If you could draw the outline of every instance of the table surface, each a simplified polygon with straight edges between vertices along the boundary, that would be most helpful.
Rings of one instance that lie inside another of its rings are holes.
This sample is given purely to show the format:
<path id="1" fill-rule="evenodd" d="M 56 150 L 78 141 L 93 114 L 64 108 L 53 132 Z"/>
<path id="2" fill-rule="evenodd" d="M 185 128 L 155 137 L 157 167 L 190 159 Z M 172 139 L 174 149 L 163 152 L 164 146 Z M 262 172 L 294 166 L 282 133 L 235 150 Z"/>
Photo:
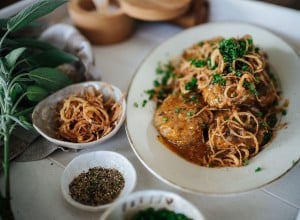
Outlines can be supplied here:
<path id="1" fill-rule="evenodd" d="M 179 194 L 193 203 L 199 208 L 207 220 L 229 219 L 234 220 L 255 220 L 259 219 L 270 220 L 295 220 L 300 207 L 300 164 L 296 165 L 291 171 L 275 182 L 262 188 L 249 192 L 238 194 L 222 196 L 196 195 L 180 191 L 160 181 L 148 171 L 136 157 L 127 139 L 124 125 L 117 134 L 110 140 L 96 147 L 78 152 L 67 152 L 57 151 L 47 158 L 42 160 L 30 162 L 14 162 L 11 166 L 11 182 L 12 206 L 17 220 L 38 219 L 50 220 L 59 219 L 71 220 L 88 219 L 99 219 L 100 213 L 92 213 L 79 210 L 69 205 L 62 196 L 60 188 L 60 178 L 64 168 L 68 162 L 78 155 L 88 151 L 107 150 L 119 152 L 127 157 L 135 166 L 137 173 L 137 183 L 135 191 L 146 189 L 159 189 L 171 191 Z M 158 22 L 159 23 L 137 22 L 136 30 L 132 37 L 123 42 L 107 46 L 94 46 L 93 50 L 96 60 L 96 66 L 100 70 L 103 81 L 109 82 L 119 87 L 126 92 L 131 79 L 136 69 L 144 58 L 156 47 L 165 40 L 184 29 L 168 23 Z M 300 50 L 300 24 L 296 22 L 300 20 L 300 11 L 280 7 L 255 1 L 243 0 L 238 1 L 234 0 L 210 0 L 210 22 L 221 21 L 241 21 L 256 24 L 272 31 L 284 39 L 297 50 Z"/>

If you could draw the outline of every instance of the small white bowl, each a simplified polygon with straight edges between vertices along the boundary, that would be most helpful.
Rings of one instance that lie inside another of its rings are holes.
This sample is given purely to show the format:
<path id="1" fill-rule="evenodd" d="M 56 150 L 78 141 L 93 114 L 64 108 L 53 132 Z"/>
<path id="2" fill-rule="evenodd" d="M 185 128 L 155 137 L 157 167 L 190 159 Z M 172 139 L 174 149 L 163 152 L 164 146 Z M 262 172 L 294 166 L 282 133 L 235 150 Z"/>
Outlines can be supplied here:
<path id="1" fill-rule="evenodd" d="M 151 207 L 155 209 L 155 210 L 163 208 L 167 209 L 174 212 L 183 214 L 188 217 L 194 220 L 205 220 L 205 219 L 198 209 L 191 203 L 182 197 L 177 194 L 171 192 L 158 190 L 146 190 L 142 191 L 135 192 L 126 197 L 119 200 L 107 209 L 103 214 L 99 220 L 112 220 L 119 219 L 130 220 L 133 216 L 135 214 L 140 211 Z"/>
<path id="2" fill-rule="evenodd" d="M 79 83 L 68 86 L 54 93 L 43 100 L 36 105 L 33 111 L 32 116 L 32 122 L 35 129 L 45 138 L 51 142 L 55 144 L 69 148 L 76 149 L 81 149 L 95 146 L 107 140 L 117 133 L 123 123 L 125 119 L 126 106 L 126 102 L 120 89 L 115 86 L 109 84 L 104 82 L 98 81 L 91 81 L 87 82 Z M 115 100 L 121 102 L 122 108 L 122 113 L 118 123 L 110 133 L 94 141 L 89 142 L 85 143 L 77 143 L 65 141 L 57 139 L 55 123 L 56 111 L 56 107 L 58 102 L 71 95 L 76 94 L 82 91 L 89 86 L 94 86 L 98 90 L 100 90 L 104 97 L 110 95 L 111 91 L 107 85 L 111 86 L 113 94 Z"/>
<path id="3" fill-rule="evenodd" d="M 68 202 L 75 207 L 87 211 L 91 211 L 96 212 L 107 208 L 115 202 L 122 198 L 124 198 L 130 194 L 134 188 L 136 184 L 136 173 L 135 169 L 128 159 L 118 153 L 110 151 L 97 151 L 95 152 L 85 153 L 75 158 L 67 165 L 62 174 L 61 179 L 61 187 L 62 193 L 67 202 Z M 120 194 L 113 202 L 104 205 L 94 206 L 85 205 L 78 202 L 73 199 L 70 195 L 69 189 L 69 185 L 73 180 L 76 177 L 80 174 L 89 170 L 89 168 L 95 168 L 93 167 L 113 168 L 118 170 L 123 176 L 125 180 L 125 185 Z"/>

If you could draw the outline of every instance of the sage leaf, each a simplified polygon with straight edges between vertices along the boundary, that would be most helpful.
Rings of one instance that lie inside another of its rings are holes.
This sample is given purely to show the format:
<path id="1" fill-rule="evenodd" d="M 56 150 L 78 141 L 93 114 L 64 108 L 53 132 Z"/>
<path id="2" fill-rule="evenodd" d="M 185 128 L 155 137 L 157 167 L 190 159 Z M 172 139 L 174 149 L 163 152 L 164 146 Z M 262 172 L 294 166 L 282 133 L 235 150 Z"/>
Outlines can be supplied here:
<path id="1" fill-rule="evenodd" d="M 4 19 L 0 19 L 0 30 L 2 30 L 6 29 L 7 25 L 7 23 L 9 19 L 5 18 Z"/>
<path id="2" fill-rule="evenodd" d="M 49 92 L 44 88 L 36 85 L 32 85 L 27 87 L 27 96 L 28 100 L 35 102 L 38 102 L 42 100 L 48 96 L 49 94 Z"/>
<path id="3" fill-rule="evenodd" d="M 56 48 L 50 44 L 46 42 L 40 41 L 40 40 L 28 37 L 18 37 L 20 38 L 10 39 L 5 39 L 3 45 L 8 47 L 12 49 L 15 49 L 20 47 L 24 47 L 32 49 L 36 49 L 40 51 L 49 50 Z"/>
<path id="4" fill-rule="evenodd" d="M 22 54 L 26 49 L 27 48 L 22 47 L 20 48 L 18 48 L 13 50 L 8 54 L 5 56 L 5 59 L 9 69 L 12 69 L 15 65 L 17 61 Z"/>
<path id="5" fill-rule="evenodd" d="M 59 70 L 54 68 L 42 67 L 33 70 L 29 72 L 29 78 L 35 81 L 36 84 L 52 92 L 56 91 L 72 83 L 70 79 L 66 74 Z"/>
<path id="6" fill-rule="evenodd" d="M 19 83 L 15 83 L 10 93 L 10 96 L 13 102 L 15 102 L 15 101 L 21 94 L 25 92 L 23 86 Z"/>
<path id="7" fill-rule="evenodd" d="M 8 77 L 6 77 L 9 73 L 9 69 L 6 62 L 6 59 L 2 58 L 0 58 L 0 73 L 4 75 L 2 76 L 5 76 L 6 79 Z"/>
<path id="8" fill-rule="evenodd" d="M 58 49 L 51 49 L 53 50 L 44 51 L 40 53 L 34 55 L 27 58 L 28 63 L 29 63 L 33 66 L 55 67 L 65 63 L 71 63 L 79 60 L 79 58 L 74 55 L 63 51 Z"/>
<path id="9" fill-rule="evenodd" d="M 28 6 L 19 12 L 18 14 L 8 20 L 7 25 L 7 30 L 10 32 L 20 29 L 26 26 L 33 21 L 51 12 L 58 7 L 63 4 L 67 2 L 69 0 L 39 0 Z"/>

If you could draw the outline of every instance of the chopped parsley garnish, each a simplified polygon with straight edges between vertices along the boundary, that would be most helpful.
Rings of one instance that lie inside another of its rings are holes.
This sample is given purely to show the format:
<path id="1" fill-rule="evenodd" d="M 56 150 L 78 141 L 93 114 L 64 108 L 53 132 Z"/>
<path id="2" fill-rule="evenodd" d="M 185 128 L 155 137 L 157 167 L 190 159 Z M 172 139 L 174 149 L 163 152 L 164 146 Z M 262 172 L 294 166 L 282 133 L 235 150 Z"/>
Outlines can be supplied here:
<path id="1" fill-rule="evenodd" d="M 180 113 L 181 109 L 180 108 L 176 108 L 175 111 L 175 113 Z"/>
<path id="2" fill-rule="evenodd" d="M 263 169 L 261 167 L 257 167 L 255 170 L 255 172 L 259 172 Z"/>
<path id="3" fill-rule="evenodd" d="M 144 108 L 147 103 L 147 100 L 143 100 L 142 104 L 142 108 L 143 106 Z"/>
<path id="4" fill-rule="evenodd" d="M 203 67 L 207 65 L 207 62 L 205 60 L 193 59 L 190 61 L 190 64 L 198 68 L 199 68 Z"/>
<path id="5" fill-rule="evenodd" d="M 227 85 L 226 84 L 226 79 L 223 78 L 223 74 L 213 74 L 212 76 L 213 78 L 212 83 L 215 84 L 219 84 L 223 86 Z"/>
<path id="6" fill-rule="evenodd" d="M 164 87 L 160 89 L 157 93 L 157 98 L 160 100 L 164 100 L 168 95 L 169 94 L 170 94 L 172 90 L 170 88 L 166 88 Z"/>
<path id="7" fill-rule="evenodd" d="M 194 113 L 190 111 L 189 111 L 185 114 L 189 117 L 191 117 Z"/>
<path id="8" fill-rule="evenodd" d="M 281 112 L 281 114 L 285 116 L 287 114 L 287 110 L 286 109 L 282 109 Z"/>
<path id="9" fill-rule="evenodd" d="M 254 83 L 251 83 L 245 80 L 243 83 L 244 88 L 248 89 L 250 93 L 256 96 L 258 96 L 258 92 L 257 91 Z"/>
<path id="10" fill-rule="evenodd" d="M 267 116 L 269 117 L 266 118 L 266 122 L 268 125 L 268 126 L 272 128 L 275 127 L 278 121 L 276 114 L 277 113 L 273 113 Z"/>
<path id="11" fill-rule="evenodd" d="M 170 78 L 174 78 L 174 67 L 169 63 L 164 65 L 159 64 L 156 69 L 156 72 L 158 75 L 162 75 L 161 82 L 160 82 L 157 80 L 156 84 L 166 85 L 168 81 Z"/>
<path id="12" fill-rule="evenodd" d="M 185 84 L 185 89 L 189 91 L 193 91 L 193 90 L 197 89 L 197 79 L 194 77 L 192 77 L 190 81 Z"/>
<path id="13" fill-rule="evenodd" d="M 154 87 L 158 87 L 160 84 L 161 83 L 157 80 L 154 80 L 153 83 Z"/>
<path id="14" fill-rule="evenodd" d="M 249 160 L 247 159 L 246 158 L 243 162 L 243 165 L 248 165 L 249 164 Z"/>
<path id="15" fill-rule="evenodd" d="M 258 112 L 255 114 L 259 117 L 262 117 L 263 115 L 263 113 L 259 111 L 260 112 Z"/>
<path id="16" fill-rule="evenodd" d="M 199 43 L 198 41 L 198 46 L 201 47 L 202 47 L 204 43 L 205 42 L 201 41 Z"/>
<path id="17" fill-rule="evenodd" d="M 167 122 L 168 120 L 168 118 L 166 117 L 164 117 L 162 118 L 163 122 Z"/>
<path id="18" fill-rule="evenodd" d="M 190 98 L 191 101 L 195 102 L 199 102 L 199 98 L 195 95 L 191 95 Z"/>
<path id="19" fill-rule="evenodd" d="M 249 67 L 247 65 L 243 65 L 242 68 L 243 71 L 247 71 Z"/>
<path id="20" fill-rule="evenodd" d="M 201 123 L 201 127 L 204 129 L 207 128 L 207 124 L 205 123 Z"/>
<path id="21" fill-rule="evenodd" d="M 244 56 L 246 53 L 246 44 L 244 40 L 238 40 L 231 38 L 229 39 L 224 39 L 219 42 L 219 49 L 225 61 L 225 62 L 229 62 L 231 63 L 238 58 Z"/>
<path id="22" fill-rule="evenodd" d="M 235 73 L 236 76 L 241 77 L 242 75 L 241 71 L 237 70 Z"/>
<path id="23" fill-rule="evenodd" d="M 138 103 L 136 102 L 134 102 L 133 106 L 134 104 L 134 107 L 138 108 Z"/>
<path id="24" fill-rule="evenodd" d="M 153 89 L 149 89 L 151 90 L 146 90 L 145 93 L 149 95 L 148 96 L 149 100 L 153 100 L 151 99 L 153 98 L 155 94 L 155 90 Z"/>
<path id="25" fill-rule="evenodd" d="M 262 127 L 267 128 L 268 127 L 268 123 L 266 121 L 262 121 L 260 124 Z"/>
<path id="26" fill-rule="evenodd" d="M 264 145 L 268 143 L 271 139 L 273 135 L 273 132 L 271 131 L 266 131 L 265 133 L 264 131 L 263 139 L 261 145 Z"/>

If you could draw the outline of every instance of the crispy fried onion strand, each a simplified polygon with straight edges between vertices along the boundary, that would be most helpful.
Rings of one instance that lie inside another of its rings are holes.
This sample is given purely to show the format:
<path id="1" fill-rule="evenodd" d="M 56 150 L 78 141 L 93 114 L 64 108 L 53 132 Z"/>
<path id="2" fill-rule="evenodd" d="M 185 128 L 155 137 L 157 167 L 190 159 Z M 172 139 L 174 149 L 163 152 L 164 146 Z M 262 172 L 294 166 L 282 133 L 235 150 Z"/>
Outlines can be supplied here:
<path id="1" fill-rule="evenodd" d="M 98 90 L 94 87 L 90 86 L 83 91 L 82 94 L 78 94 L 72 95 L 66 98 L 57 106 L 58 120 L 59 125 L 57 131 L 58 136 L 60 139 L 76 143 L 84 143 L 93 141 L 99 139 L 112 131 L 120 119 L 122 112 L 121 100 L 114 100 L 112 87 L 106 83 L 105 87 L 110 89 L 110 95 L 107 97 L 101 93 L 102 89 Z"/>

